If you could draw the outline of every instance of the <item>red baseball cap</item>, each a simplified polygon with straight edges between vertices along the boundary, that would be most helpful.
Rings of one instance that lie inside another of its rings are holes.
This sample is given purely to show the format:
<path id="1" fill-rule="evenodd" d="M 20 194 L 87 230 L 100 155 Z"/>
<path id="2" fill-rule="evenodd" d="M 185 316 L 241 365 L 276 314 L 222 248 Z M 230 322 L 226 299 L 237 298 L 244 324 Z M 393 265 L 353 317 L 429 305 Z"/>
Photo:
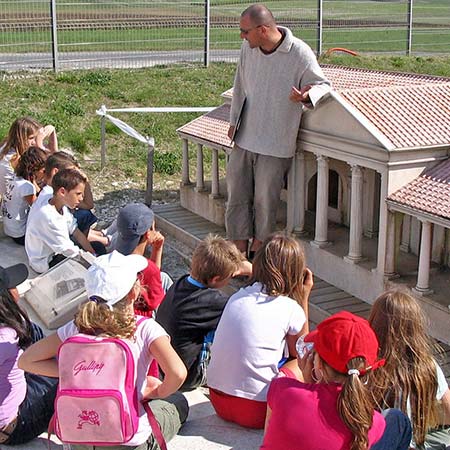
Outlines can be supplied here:
<path id="1" fill-rule="evenodd" d="M 370 326 L 368 321 L 351 313 L 346 311 L 342 311 L 327 318 L 318 325 L 316 330 L 312 331 L 305 337 L 304 342 L 314 342 L 314 348 L 325 362 L 334 369 L 341 373 L 348 373 L 347 365 L 350 360 L 356 357 L 366 358 L 367 366 L 359 371 L 362 375 L 369 370 L 373 370 L 385 364 L 385 359 L 377 360 L 379 345 L 378 340 L 375 333 Z"/>

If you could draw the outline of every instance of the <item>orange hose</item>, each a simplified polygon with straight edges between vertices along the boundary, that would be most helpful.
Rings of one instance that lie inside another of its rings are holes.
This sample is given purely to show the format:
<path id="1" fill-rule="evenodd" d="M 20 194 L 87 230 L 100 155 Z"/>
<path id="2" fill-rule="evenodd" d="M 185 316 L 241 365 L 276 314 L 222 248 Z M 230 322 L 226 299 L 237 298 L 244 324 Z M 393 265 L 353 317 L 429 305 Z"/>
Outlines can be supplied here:
<path id="1" fill-rule="evenodd" d="M 331 53 L 336 52 L 342 52 L 347 53 L 353 56 L 358 56 L 360 55 L 356 52 L 345 48 L 335 47 L 336 48 L 331 48 L 326 51 L 325 56 L 329 56 Z"/>

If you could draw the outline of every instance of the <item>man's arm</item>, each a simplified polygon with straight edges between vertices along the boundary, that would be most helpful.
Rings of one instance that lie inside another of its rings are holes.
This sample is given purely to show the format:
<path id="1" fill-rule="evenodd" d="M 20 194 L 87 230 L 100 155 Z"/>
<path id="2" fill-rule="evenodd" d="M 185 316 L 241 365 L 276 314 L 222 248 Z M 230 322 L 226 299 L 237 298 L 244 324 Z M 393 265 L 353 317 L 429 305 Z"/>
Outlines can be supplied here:
<path id="1" fill-rule="evenodd" d="M 230 126 L 228 131 L 228 135 L 230 139 L 232 138 L 237 122 L 239 118 L 239 114 L 246 96 L 244 88 L 244 83 L 242 77 L 242 68 L 244 57 L 242 44 L 239 62 L 236 70 L 233 87 L 233 92 L 230 115 Z"/>

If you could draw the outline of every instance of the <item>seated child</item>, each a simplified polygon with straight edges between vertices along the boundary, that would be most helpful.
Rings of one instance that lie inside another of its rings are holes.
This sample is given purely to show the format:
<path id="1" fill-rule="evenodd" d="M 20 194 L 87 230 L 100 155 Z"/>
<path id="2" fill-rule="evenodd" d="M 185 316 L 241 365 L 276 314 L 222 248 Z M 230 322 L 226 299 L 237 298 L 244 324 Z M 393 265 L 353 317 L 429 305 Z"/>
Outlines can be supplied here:
<path id="1" fill-rule="evenodd" d="M 138 322 L 133 310 L 133 303 L 138 296 L 140 287 L 136 275 L 145 268 L 146 260 L 142 256 L 136 255 L 125 256 L 115 251 L 109 254 L 98 257 L 86 273 L 85 284 L 89 301 L 82 305 L 74 320 L 59 328 L 56 333 L 30 347 L 19 359 L 19 366 L 28 372 L 51 376 L 59 376 L 57 355 L 59 347 L 66 339 L 81 332 L 86 334 L 108 336 L 116 338 L 129 339 L 139 357 L 134 372 L 139 408 L 139 418 L 135 435 L 124 445 L 100 446 L 72 445 L 72 449 L 110 448 L 116 450 L 157 449 L 157 429 L 152 429 L 142 403 L 148 402 L 160 427 L 163 436 L 167 442 L 176 434 L 186 420 L 189 408 L 185 397 L 176 391 L 186 377 L 186 369 L 172 347 L 165 331 L 151 318 Z M 147 376 L 149 366 L 155 358 L 166 374 L 164 381 Z M 75 421 L 70 417 L 59 417 L 60 421 L 67 420 L 72 425 Z M 108 418 L 106 413 L 100 418 L 108 424 Z M 105 379 L 105 389 L 111 388 Z"/>
<path id="2" fill-rule="evenodd" d="M 36 147 L 31 147 L 20 159 L 15 169 L 15 177 L 7 183 L 7 189 L 2 201 L 2 211 L 5 235 L 10 236 L 18 245 L 24 245 L 25 241 L 25 233 L 28 214 L 31 206 L 40 190 L 39 184 L 43 176 L 46 155 L 43 150 Z"/>
<path id="3" fill-rule="evenodd" d="M 301 378 L 301 374 L 297 366 L 295 345 L 297 338 L 308 332 L 308 301 L 313 282 L 312 273 L 306 266 L 302 247 L 296 239 L 281 233 L 277 233 L 268 237 L 256 253 L 253 264 L 252 284 L 241 289 L 228 300 L 217 328 L 211 351 L 211 359 L 207 372 L 207 380 L 211 395 L 210 400 L 218 415 L 224 419 L 248 428 L 263 428 L 265 423 L 267 391 L 271 380 L 282 372 L 285 376 Z M 286 362 L 289 357 L 294 359 Z"/>
<path id="4" fill-rule="evenodd" d="M 378 342 L 374 332 L 367 321 L 346 311 L 341 311 L 321 322 L 314 331 L 305 336 L 303 342 L 313 346 L 312 350 L 302 352 L 303 344 L 300 340 L 298 362 L 305 382 L 286 377 L 273 379 L 269 388 L 266 426 L 264 440 L 260 450 L 283 450 L 287 449 L 306 450 L 408 450 L 411 434 L 411 426 L 407 417 L 398 410 L 390 410 L 384 417 L 374 409 L 367 383 L 367 375 L 380 367 L 385 360 L 378 360 Z"/>
<path id="5" fill-rule="evenodd" d="M 133 203 L 127 205 L 120 210 L 117 219 L 117 235 L 115 243 L 115 249 L 124 255 L 135 254 L 144 256 L 147 246 L 152 245 L 152 252 L 146 268 L 138 275 L 143 289 L 139 298 L 135 303 L 135 310 L 136 314 L 151 317 L 164 298 L 165 292 L 163 288 L 161 274 L 160 270 L 161 266 L 164 238 L 160 232 L 155 231 L 154 215 L 152 210 L 143 203 Z"/>
<path id="6" fill-rule="evenodd" d="M 54 411 L 53 407 L 58 379 L 28 373 L 19 368 L 17 362 L 23 350 L 44 337 L 41 329 L 29 320 L 28 316 L 18 303 L 19 298 L 16 286 L 26 280 L 28 273 L 27 267 L 23 264 L 17 264 L 7 268 L 0 267 L 0 347 L 1 351 L 0 366 L 0 447 L 5 448 L 1 444 L 10 445 L 19 445 L 30 441 L 48 429 L 48 425 Z"/>
<path id="7" fill-rule="evenodd" d="M 219 290 L 227 284 L 234 275 L 251 275 L 251 264 L 244 259 L 242 255 L 233 243 L 217 236 L 209 236 L 198 245 L 193 254 L 191 266 L 191 273 L 180 278 L 168 291 L 157 312 L 156 319 L 171 336 L 172 344 L 188 369 L 188 375 L 183 385 L 182 390 L 192 389 L 204 383 L 206 365 L 201 363 L 202 348 L 207 335 L 215 330 L 227 301 L 229 297 Z"/>
<path id="8" fill-rule="evenodd" d="M 385 365 L 375 374 L 370 374 L 368 382 L 372 396 L 380 409 L 399 408 L 411 418 L 413 432 L 413 440 L 410 444 L 410 448 L 425 449 L 445 449 L 450 447 L 450 391 L 444 374 L 433 355 L 437 355 L 435 341 L 428 335 L 427 318 L 416 299 L 407 292 L 400 290 L 390 290 L 380 295 L 372 306 L 368 321 L 379 339 L 380 356 L 386 359 Z"/>
<path id="9" fill-rule="evenodd" d="M 58 150 L 57 138 L 55 129 L 52 125 L 42 126 L 35 120 L 29 117 L 24 117 L 15 120 L 10 128 L 7 136 L 0 145 L 0 195 L 4 195 L 6 191 L 6 183 L 14 177 L 14 170 L 23 154 L 31 147 L 37 147 L 52 153 Z M 48 141 L 46 145 L 44 141 Z"/>
<path id="10" fill-rule="evenodd" d="M 36 272 L 41 273 L 46 271 L 51 267 L 67 257 L 73 257 L 78 255 L 81 249 L 72 242 L 70 237 L 73 236 L 81 247 L 86 251 L 95 254 L 94 250 L 82 232 L 77 227 L 77 223 L 68 208 L 75 208 L 83 198 L 84 187 L 86 182 L 86 177 L 79 171 L 75 169 L 65 169 L 58 172 L 53 179 L 53 196 L 33 214 L 31 214 L 28 221 L 25 239 L 25 247 L 29 260 L 30 265 Z"/>
<path id="11" fill-rule="evenodd" d="M 71 168 L 72 169 L 79 169 L 78 162 L 69 154 L 62 151 L 49 156 L 46 162 L 44 176 L 44 185 L 33 209 L 37 209 L 49 199 L 45 197 L 53 195 L 52 181 L 53 177 L 59 170 Z M 78 227 L 85 235 L 88 235 L 88 240 L 97 240 L 107 244 L 107 239 L 103 236 L 101 232 L 96 232 L 92 230 L 93 239 L 90 239 L 91 227 L 97 220 L 96 216 L 90 211 L 94 206 L 93 198 L 89 182 L 88 180 L 85 185 L 84 197 L 75 210 L 71 211 L 77 221 Z"/>

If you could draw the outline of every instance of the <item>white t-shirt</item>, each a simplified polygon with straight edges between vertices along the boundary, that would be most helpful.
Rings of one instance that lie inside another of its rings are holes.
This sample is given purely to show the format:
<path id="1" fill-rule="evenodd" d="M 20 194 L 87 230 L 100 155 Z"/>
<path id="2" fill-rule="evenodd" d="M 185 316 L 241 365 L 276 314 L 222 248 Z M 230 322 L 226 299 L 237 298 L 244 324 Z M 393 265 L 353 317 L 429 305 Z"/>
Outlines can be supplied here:
<path id="1" fill-rule="evenodd" d="M 30 265 L 36 272 L 40 273 L 45 272 L 49 268 L 48 264 L 53 255 L 60 254 L 70 258 L 79 254 L 80 250 L 70 239 L 70 235 L 73 234 L 77 227 L 77 222 L 67 207 L 63 207 L 63 214 L 58 213 L 55 207 L 50 204 L 47 199 L 46 203 L 29 216 L 25 237 L 25 249 L 28 256 Z"/>
<path id="2" fill-rule="evenodd" d="M 45 185 L 41 190 L 36 200 L 33 204 L 32 208 L 34 209 L 38 209 L 40 208 L 47 203 L 49 199 L 53 196 L 53 188 L 49 185 Z"/>
<path id="3" fill-rule="evenodd" d="M 211 359 L 207 372 L 208 386 L 230 395 L 260 401 L 266 401 L 267 392 L 270 381 L 279 373 L 278 364 L 285 354 L 286 344 L 286 335 L 298 335 L 306 320 L 304 311 L 293 299 L 284 296 L 272 297 L 262 292 L 262 286 L 259 282 L 241 289 L 228 300 L 217 328 L 211 351 Z"/>
<path id="4" fill-rule="evenodd" d="M 31 182 L 20 177 L 14 177 L 14 179 L 7 182 L 7 188 L 2 200 L 2 212 L 4 227 L 4 231 L 7 236 L 18 238 L 23 237 L 25 234 L 27 219 L 30 208 L 29 204 L 24 197 L 36 194 L 36 188 Z"/>
<path id="5" fill-rule="evenodd" d="M 6 191 L 7 186 L 7 182 L 14 178 L 14 170 L 10 162 L 12 158 L 16 153 L 15 149 L 11 149 L 0 161 L 0 195 L 4 195 Z M 4 150 L 1 146 L 0 151 Z"/>
<path id="6" fill-rule="evenodd" d="M 135 334 L 136 340 L 136 344 L 139 350 L 139 354 L 137 360 L 137 364 L 136 385 L 138 394 L 139 410 L 139 421 L 138 430 L 131 440 L 123 445 L 130 446 L 137 446 L 143 444 L 149 437 L 152 431 L 145 411 L 141 401 L 147 382 L 147 375 L 150 364 L 154 358 L 149 349 L 150 346 L 154 340 L 162 336 L 168 336 L 164 329 L 152 318 L 148 318 L 140 323 Z M 61 341 L 64 341 L 70 337 L 80 333 L 72 321 L 57 330 L 57 334 Z M 141 316 L 136 316 L 137 321 Z"/>

